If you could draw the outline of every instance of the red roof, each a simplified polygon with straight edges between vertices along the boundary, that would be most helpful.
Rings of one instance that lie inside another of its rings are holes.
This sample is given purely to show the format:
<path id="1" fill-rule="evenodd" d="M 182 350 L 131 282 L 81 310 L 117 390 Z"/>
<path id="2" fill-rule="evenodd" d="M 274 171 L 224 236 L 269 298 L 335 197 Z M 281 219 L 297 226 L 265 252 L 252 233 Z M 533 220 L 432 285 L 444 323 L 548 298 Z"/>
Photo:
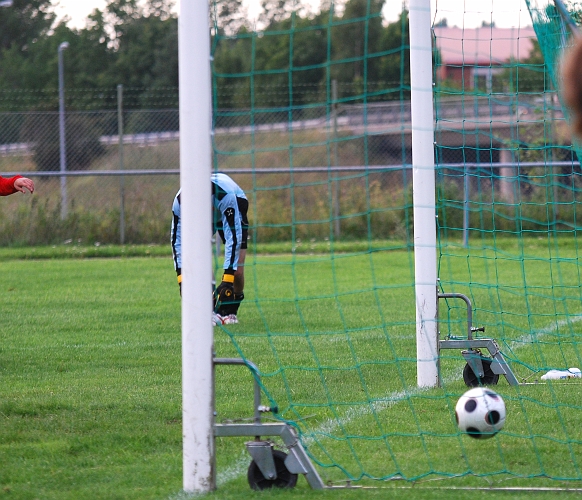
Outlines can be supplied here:
<path id="1" fill-rule="evenodd" d="M 503 28 L 487 27 L 467 29 L 455 27 L 434 27 L 436 43 L 441 55 L 443 65 L 477 65 L 481 66 L 498 65 L 505 63 L 511 60 L 523 60 L 529 56 L 533 47 L 532 41 L 536 36 L 533 27 L 511 28 Z"/>

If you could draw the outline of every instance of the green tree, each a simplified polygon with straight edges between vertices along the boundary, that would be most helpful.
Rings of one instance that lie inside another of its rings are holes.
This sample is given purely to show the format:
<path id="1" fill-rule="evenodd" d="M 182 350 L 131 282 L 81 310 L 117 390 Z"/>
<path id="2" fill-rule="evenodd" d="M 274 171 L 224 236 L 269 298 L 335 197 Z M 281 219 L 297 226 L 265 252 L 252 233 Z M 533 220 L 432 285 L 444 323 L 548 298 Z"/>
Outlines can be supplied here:
<path id="1" fill-rule="evenodd" d="M 119 82 L 127 86 L 138 87 L 150 87 L 154 85 L 157 78 L 169 69 L 169 78 L 173 77 L 173 81 L 177 83 L 177 65 L 171 69 L 167 66 L 170 61 L 164 61 L 161 55 L 165 53 L 165 43 L 170 38 L 169 31 L 176 35 L 176 20 L 166 21 L 156 17 L 149 16 L 133 20 L 123 27 L 123 34 L 119 38 L 119 44 L 117 48 L 115 62 L 109 71 L 116 75 Z M 177 59 L 173 58 L 175 64 Z"/>
<path id="2" fill-rule="evenodd" d="M 15 47 L 22 51 L 26 51 L 33 42 L 39 38 L 47 36 L 55 20 L 55 15 L 51 4 L 51 0 L 13 0 L 13 7 L 0 9 L 0 51 L 9 49 Z"/>
<path id="3" fill-rule="evenodd" d="M 257 36 L 249 33 L 243 28 L 239 33 L 238 38 L 216 35 L 213 40 L 213 67 L 214 109 L 247 108 L 251 107 L 251 79 L 249 75 L 254 63 L 252 56 L 253 46 Z"/>
<path id="4" fill-rule="evenodd" d="M 334 62 L 332 70 L 332 78 L 336 79 L 341 83 L 355 83 L 358 88 L 357 93 L 362 91 L 361 84 L 365 81 L 374 81 L 379 79 L 378 53 L 383 30 L 381 12 L 383 2 L 379 0 L 348 0 L 342 17 L 335 22 L 332 32 L 332 55 Z"/>
<path id="5" fill-rule="evenodd" d="M 256 43 L 256 69 L 262 73 L 255 78 L 260 90 L 270 88 L 271 92 L 262 92 L 261 106 L 282 106 L 301 105 L 318 99 L 314 93 L 318 87 L 325 84 L 328 35 L 324 22 L 325 13 L 312 18 L 303 18 L 294 14 L 278 22 L 273 22 Z"/>
<path id="6" fill-rule="evenodd" d="M 211 23 L 214 27 L 215 34 L 224 34 L 232 36 L 239 32 L 242 28 L 248 26 L 248 14 L 247 10 L 244 6 L 242 0 L 210 0 L 210 9 Z"/>
<path id="7" fill-rule="evenodd" d="M 291 15 L 295 10 L 297 4 L 296 0 L 261 0 L 261 6 L 262 10 L 259 19 L 259 23 L 267 29 L 269 27 L 273 24 L 277 23 L 291 16 Z"/>
<path id="8" fill-rule="evenodd" d="M 111 0 L 102 11 L 96 9 L 89 17 L 89 21 L 85 28 L 77 31 L 71 35 L 70 48 L 67 60 L 73 76 L 70 84 L 73 88 L 96 89 L 109 88 L 113 93 L 118 84 L 123 84 L 126 89 L 130 90 L 131 99 L 126 100 L 127 107 L 144 105 L 144 89 L 154 87 L 178 87 L 178 46 L 177 19 L 172 13 L 173 2 L 169 0 L 149 0 L 144 3 L 133 0 Z M 84 101 L 84 106 L 95 105 L 90 99 Z M 114 99 L 108 105 L 115 106 Z M 152 106 L 151 99 L 146 105 Z M 177 106 L 177 100 L 172 103 Z M 78 105 L 83 105 L 79 100 Z"/>
<path id="9" fill-rule="evenodd" d="M 76 31 L 69 41 L 71 49 L 67 55 L 68 61 L 72 60 L 74 64 L 74 87 L 90 89 L 95 88 L 113 88 L 118 83 L 114 77 L 108 69 L 115 64 L 115 53 L 107 33 L 108 29 L 104 13 L 96 9 L 88 18 L 88 22 L 84 28 Z"/>
<path id="10" fill-rule="evenodd" d="M 404 11 L 398 20 L 383 27 L 380 14 L 382 5 L 380 1 L 351 0 L 346 6 L 343 16 L 335 16 L 331 3 L 316 16 L 303 17 L 295 13 L 285 17 L 278 21 L 272 18 L 267 28 L 257 33 L 250 33 L 242 28 L 237 37 L 224 36 L 220 33 L 213 38 L 214 43 L 215 107 L 220 109 L 247 107 L 286 107 L 329 100 L 330 81 L 335 78 L 340 84 L 341 98 L 350 95 L 345 89 L 356 89 L 355 94 L 367 92 L 371 99 L 397 99 L 402 97 L 402 82 L 409 81 L 408 12 Z M 365 72 L 367 88 L 363 88 Z M 327 60 L 331 53 L 332 64 Z"/>
<path id="11" fill-rule="evenodd" d="M 37 96 L 30 92 L 24 97 L 23 88 L 27 91 L 38 90 L 44 88 L 44 77 L 47 72 L 46 66 L 48 62 L 45 58 L 39 57 L 39 47 L 44 46 L 52 34 L 50 30 L 54 22 L 55 16 L 51 6 L 50 0 L 14 0 L 11 8 L 0 8 L 0 90 L 9 91 L 0 102 L 0 109 L 7 109 L 14 110 L 14 106 L 18 105 L 21 109 L 29 109 Z M 21 91 L 20 95 L 15 93 Z"/>
<path id="12" fill-rule="evenodd" d="M 380 54 L 373 63 L 378 65 L 376 74 L 384 90 L 381 98 L 398 99 L 402 97 L 401 92 L 403 91 L 402 84 L 406 85 L 410 80 L 410 62 L 409 33 L 408 10 L 403 10 L 398 20 L 387 25 L 381 36 L 380 45 Z"/>
<path id="13" fill-rule="evenodd" d="M 50 36 L 43 36 L 31 42 L 25 50 L 21 50 L 15 45 L 2 52 L 2 70 L 0 86 L 5 89 L 24 89 L 29 90 L 58 89 L 58 48 L 60 43 L 64 41 L 75 42 L 76 36 L 65 24 L 61 23 L 54 30 Z M 72 84 L 72 71 L 67 71 L 65 75 L 67 79 L 67 85 Z M 68 51 L 66 63 L 70 69 L 71 61 L 70 56 L 75 51 Z M 57 105 L 56 96 L 53 104 Z"/>

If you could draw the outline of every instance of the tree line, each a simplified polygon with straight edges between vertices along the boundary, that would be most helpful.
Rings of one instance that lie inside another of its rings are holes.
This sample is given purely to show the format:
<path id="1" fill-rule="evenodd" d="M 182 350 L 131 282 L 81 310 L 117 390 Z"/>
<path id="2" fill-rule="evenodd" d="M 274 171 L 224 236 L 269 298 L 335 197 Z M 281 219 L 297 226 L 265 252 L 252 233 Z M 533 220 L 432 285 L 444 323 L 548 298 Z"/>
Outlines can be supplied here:
<path id="1" fill-rule="evenodd" d="M 97 9 L 92 12 L 85 27 L 78 29 L 69 27 L 67 18 L 57 22 L 51 0 L 14 0 L 12 8 L 0 8 L 0 110 L 58 110 L 58 47 L 63 42 L 68 42 L 69 47 L 64 53 L 64 79 L 67 92 L 67 104 L 75 109 L 101 109 L 114 108 L 116 104 L 114 92 L 118 84 L 137 89 L 152 88 L 174 88 L 178 87 L 177 19 L 172 13 L 170 0 L 149 0 L 142 6 L 135 0 L 111 0 L 102 11 Z M 127 104 L 139 106 L 144 90 L 131 93 Z"/>
<path id="2" fill-rule="evenodd" d="M 241 0 L 211 0 L 209 30 L 211 41 L 215 109 L 282 108 L 283 112 L 303 106 L 323 103 L 397 100 L 409 97 L 409 75 L 408 13 L 404 8 L 399 19 L 391 23 L 384 22 L 382 15 L 383 0 L 324 0 L 315 13 L 306 0 L 262 0 L 262 11 L 257 21 L 251 21 Z M 109 0 L 103 10 L 94 9 L 83 28 L 70 28 L 67 19 L 57 21 L 51 0 L 14 0 L 12 8 L 0 8 L 0 111 L 58 109 L 58 46 L 66 40 L 70 47 L 64 52 L 66 97 L 68 109 L 114 109 L 117 104 L 115 88 L 121 83 L 125 90 L 124 104 L 126 108 L 176 108 L 178 96 L 178 22 L 173 9 L 173 0 Z M 524 86 L 543 86 L 543 63 L 539 49 L 532 55 L 533 73 L 523 64 L 519 69 L 522 74 L 510 79 Z M 506 73 L 499 81 L 508 82 Z"/>
<path id="3" fill-rule="evenodd" d="M 263 11 L 256 25 L 251 26 L 241 0 L 215 0 L 210 6 L 210 28 L 216 100 L 217 107 L 293 106 L 330 99 L 332 79 L 338 81 L 339 97 L 361 95 L 365 90 L 373 99 L 400 98 L 401 84 L 408 79 L 408 50 L 407 13 L 397 22 L 383 26 L 381 12 L 383 2 L 379 0 L 347 0 L 339 14 L 335 3 L 326 3 L 315 15 L 290 0 L 263 0 Z M 94 9 L 83 28 L 70 28 L 66 18 L 57 22 L 51 0 L 14 0 L 12 8 L 0 8 L 0 111 L 58 109 L 58 47 L 64 40 L 70 45 L 63 55 L 67 106 L 74 109 L 110 109 L 116 106 L 115 88 L 121 83 L 126 90 L 125 107 L 177 107 L 178 67 L 178 23 L 171 0 L 110 0 L 103 10 Z"/>
<path id="4" fill-rule="evenodd" d="M 318 11 L 311 11 L 306 0 L 262 0 L 262 11 L 256 23 L 250 20 L 241 0 L 212 0 L 210 4 L 209 34 L 211 38 L 214 107 L 217 121 L 243 124 L 317 117 L 337 104 L 408 99 L 409 95 L 409 60 L 408 13 L 404 8 L 399 19 L 386 24 L 382 17 L 383 0 L 323 0 Z M 178 109 L 178 21 L 173 9 L 173 0 L 109 0 L 103 10 L 94 9 L 83 28 L 70 28 L 67 19 L 56 20 L 51 0 L 14 0 L 11 8 L 0 8 L 0 111 L 56 111 L 58 107 L 58 48 L 65 40 L 70 46 L 64 53 L 66 100 L 67 110 L 114 110 L 117 106 L 117 85 L 124 87 L 124 109 Z M 514 81 L 527 91 L 545 86 L 540 47 L 532 57 L 533 71 L 523 64 L 509 69 L 497 79 L 501 86 Z M 0 116 L 0 141 L 15 140 L 24 118 Z M 28 137 L 47 127 L 30 125 L 24 135 Z M 85 117 L 75 127 L 79 132 L 88 127 Z M 157 124 L 142 125 L 135 132 L 146 132 Z M 177 127 L 175 113 L 166 119 Z M 238 116 L 236 110 L 248 110 Z"/>

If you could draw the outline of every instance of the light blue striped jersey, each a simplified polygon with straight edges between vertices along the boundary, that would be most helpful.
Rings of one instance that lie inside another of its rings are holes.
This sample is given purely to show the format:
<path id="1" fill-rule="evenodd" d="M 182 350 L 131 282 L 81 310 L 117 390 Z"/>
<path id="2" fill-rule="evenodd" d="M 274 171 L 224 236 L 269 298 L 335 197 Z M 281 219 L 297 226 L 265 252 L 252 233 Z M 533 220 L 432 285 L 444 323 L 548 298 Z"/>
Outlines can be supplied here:
<path id="1" fill-rule="evenodd" d="M 247 199 L 244 192 L 228 175 L 221 173 L 211 174 L 213 217 L 213 231 L 221 230 L 224 234 L 225 248 L 223 269 L 233 271 L 237 269 L 242 241 L 242 216 L 239 210 L 237 198 Z M 175 269 L 181 271 L 181 190 L 176 194 L 172 207 L 173 217 L 171 231 L 171 242 Z"/>

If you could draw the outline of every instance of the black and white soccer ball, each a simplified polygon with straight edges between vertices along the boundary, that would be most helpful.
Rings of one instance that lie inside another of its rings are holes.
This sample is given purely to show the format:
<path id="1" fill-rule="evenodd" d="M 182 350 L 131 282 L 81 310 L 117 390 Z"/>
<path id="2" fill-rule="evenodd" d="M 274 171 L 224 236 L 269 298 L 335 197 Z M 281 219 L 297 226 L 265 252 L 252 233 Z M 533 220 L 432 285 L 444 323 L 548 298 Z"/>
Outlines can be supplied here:
<path id="1" fill-rule="evenodd" d="M 491 389 L 484 387 L 477 387 L 468 391 L 460 397 L 456 405 L 455 410 L 457 424 L 460 430 L 477 439 L 484 439 L 491 438 L 501 430 L 505 424 L 506 414 L 505 404 L 501 396 Z"/>

